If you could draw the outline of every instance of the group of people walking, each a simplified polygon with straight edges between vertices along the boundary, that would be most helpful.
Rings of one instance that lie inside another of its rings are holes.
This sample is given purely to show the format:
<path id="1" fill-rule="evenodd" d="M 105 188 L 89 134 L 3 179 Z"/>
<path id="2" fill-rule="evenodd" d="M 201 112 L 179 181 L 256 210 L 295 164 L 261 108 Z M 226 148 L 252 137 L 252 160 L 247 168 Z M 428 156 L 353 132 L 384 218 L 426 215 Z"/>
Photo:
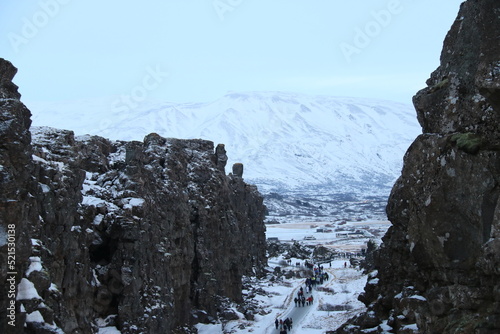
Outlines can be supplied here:
<path id="1" fill-rule="evenodd" d="M 279 329 L 280 333 L 279 331 L 280 334 L 285 334 L 292 329 L 293 323 L 293 322 L 292 318 L 287 317 L 285 320 L 281 319 L 278 320 L 278 317 L 275 321 L 276 330 L 277 329 Z"/>
<path id="2" fill-rule="evenodd" d="M 303 307 L 306 305 L 312 305 L 313 301 L 313 297 L 312 295 L 306 298 L 304 294 L 304 290 L 301 286 L 297 294 L 297 297 L 294 298 L 294 302 L 296 307 L 298 306 L 298 307 L 302 306 Z M 307 291 L 311 291 L 307 286 L 306 287 Z"/>
<path id="3" fill-rule="evenodd" d="M 301 307 L 312 305 L 313 301 L 313 296 L 309 296 L 308 298 L 304 298 L 306 297 L 302 295 L 301 296 L 295 297 L 294 300 L 295 306 L 298 307 L 303 306 Z"/>
<path id="4" fill-rule="evenodd" d="M 308 306 L 313 304 L 314 299 L 312 295 L 312 291 L 315 286 L 323 283 L 330 278 L 327 273 L 321 265 L 317 265 L 317 266 L 306 261 L 306 267 L 310 268 L 313 272 L 312 275 L 305 280 L 305 288 L 302 286 L 300 287 L 296 297 L 294 299 L 295 307 L 303 307 Z M 280 334 L 284 334 L 288 333 L 291 329 L 293 323 L 291 318 L 286 318 L 285 320 L 276 318 L 275 325 Z M 306 294 L 311 294 L 307 297 Z"/>
<path id="5" fill-rule="evenodd" d="M 306 280 L 306 285 L 309 285 L 309 287 L 315 286 L 317 284 L 323 284 L 323 282 L 328 280 L 329 279 L 329 275 L 328 274 L 324 269 L 322 265 L 320 265 L 313 268 L 314 274 L 314 275 Z"/>

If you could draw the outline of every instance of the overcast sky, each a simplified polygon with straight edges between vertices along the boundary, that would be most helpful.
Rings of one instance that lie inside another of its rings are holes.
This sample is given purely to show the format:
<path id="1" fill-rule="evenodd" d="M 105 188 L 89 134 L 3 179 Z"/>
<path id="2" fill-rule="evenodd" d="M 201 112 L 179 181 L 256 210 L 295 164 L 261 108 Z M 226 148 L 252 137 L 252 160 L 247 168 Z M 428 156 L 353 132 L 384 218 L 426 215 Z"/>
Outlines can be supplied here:
<path id="1" fill-rule="evenodd" d="M 54 101 L 95 98 L 125 94 L 140 99 L 151 99 L 173 102 L 209 102 L 231 91 L 259 91 L 268 90 L 339 96 L 371 97 L 409 103 L 415 92 L 425 86 L 425 81 L 438 65 L 443 40 L 458 12 L 461 0 L 368 0 L 360 1 L 332 0 L 103 0 L 51 0 L 29 1 L 0 0 L 0 56 L 12 62 L 19 70 L 15 80 L 25 101 Z"/>

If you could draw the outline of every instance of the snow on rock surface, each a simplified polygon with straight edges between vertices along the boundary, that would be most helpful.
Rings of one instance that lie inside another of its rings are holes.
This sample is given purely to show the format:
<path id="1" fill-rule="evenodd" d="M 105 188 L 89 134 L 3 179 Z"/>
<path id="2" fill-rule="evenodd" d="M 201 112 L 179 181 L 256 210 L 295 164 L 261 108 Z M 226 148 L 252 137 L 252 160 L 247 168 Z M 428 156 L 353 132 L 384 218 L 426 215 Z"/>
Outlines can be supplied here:
<path id="1" fill-rule="evenodd" d="M 39 311 L 35 311 L 26 315 L 26 322 L 38 322 L 42 323 L 46 321 L 44 319 L 43 317 Z"/>
<path id="2" fill-rule="evenodd" d="M 16 300 L 25 300 L 38 299 L 42 299 L 38 293 L 33 283 L 27 279 L 23 277 L 18 285 L 18 292 L 16 298 Z"/>
<path id="3" fill-rule="evenodd" d="M 31 257 L 29 258 L 30 262 L 30 264 L 25 274 L 27 276 L 29 276 L 31 272 L 36 271 L 40 271 L 42 270 L 42 266 L 40 257 Z"/>
<path id="4" fill-rule="evenodd" d="M 109 326 L 107 327 L 99 328 L 98 334 L 121 334 L 121 332 L 114 326 Z"/>

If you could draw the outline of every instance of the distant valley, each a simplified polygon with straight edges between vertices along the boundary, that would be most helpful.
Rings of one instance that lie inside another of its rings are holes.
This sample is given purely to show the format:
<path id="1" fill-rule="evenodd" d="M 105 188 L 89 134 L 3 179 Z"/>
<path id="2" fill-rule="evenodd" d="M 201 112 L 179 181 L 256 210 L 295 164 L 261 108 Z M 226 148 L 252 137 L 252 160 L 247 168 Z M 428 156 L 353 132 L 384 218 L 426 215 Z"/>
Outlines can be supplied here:
<path id="1" fill-rule="evenodd" d="M 185 138 L 201 138 L 224 144 L 229 158 L 226 173 L 230 172 L 231 165 L 236 162 L 244 163 L 244 177 L 246 181 L 257 185 L 264 194 L 276 193 L 292 198 L 314 198 L 318 205 L 314 205 L 318 214 L 331 214 L 341 209 L 331 209 L 329 204 L 320 205 L 322 196 L 329 196 L 328 201 L 366 201 L 375 198 L 375 212 L 380 212 L 380 201 L 385 201 L 402 167 L 403 155 L 410 144 L 421 131 L 412 106 L 389 101 L 343 97 L 317 96 L 279 92 L 250 92 L 246 93 L 230 93 L 211 103 L 144 103 L 134 109 L 127 110 L 113 108 L 113 103 L 108 101 L 84 101 L 50 104 L 29 104 L 33 117 L 33 124 L 73 130 L 76 135 L 88 134 L 101 136 L 115 140 L 142 140 L 146 134 L 154 132 L 166 137 Z M 277 204 L 278 200 L 267 195 L 266 199 L 274 215 L 293 211 L 288 203 Z M 293 209 L 300 211 L 300 205 Z"/>

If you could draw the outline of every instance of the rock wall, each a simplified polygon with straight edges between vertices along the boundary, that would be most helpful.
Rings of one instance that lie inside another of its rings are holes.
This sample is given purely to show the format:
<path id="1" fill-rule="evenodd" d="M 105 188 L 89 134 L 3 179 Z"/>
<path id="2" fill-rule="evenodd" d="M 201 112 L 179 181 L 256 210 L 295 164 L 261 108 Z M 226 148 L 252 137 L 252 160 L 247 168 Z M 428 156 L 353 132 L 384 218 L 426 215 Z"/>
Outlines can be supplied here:
<path id="1" fill-rule="evenodd" d="M 17 314 L 16 304 L 17 286 L 20 281 L 20 276 L 28 267 L 31 245 L 29 238 L 29 223 L 37 219 L 34 196 L 36 192 L 36 184 L 30 173 L 32 162 L 31 158 L 32 154 L 30 144 L 31 137 L 29 129 L 31 123 L 29 110 L 19 101 L 20 96 L 15 85 L 11 81 L 17 71 L 10 63 L 0 60 L 0 260 L 0 312 L 1 326 L 11 328 L 15 326 L 22 329 L 24 318 L 23 314 Z"/>
<path id="2" fill-rule="evenodd" d="M 215 320 L 230 303 L 242 302 L 242 275 L 260 275 L 266 263 L 265 248 L 264 204 L 256 187 L 246 184 L 240 175 L 225 175 L 224 170 L 227 158 L 223 145 L 219 145 L 215 151 L 211 141 L 167 139 L 155 134 L 148 135 L 143 142 L 114 142 L 98 137 L 75 137 L 71 131 L 42 128 L 31 128 L 33 139 L 30 143 L 29 112 L 19 100 L 16 88 L 11 81 L 16 69 L 9 63 L 0 59 L 2 122 L 9 126 L 1 126 L 0 169 L 1 228 L 6 230 L 10 224 L 15 224 L 17 233 L 17 327 L 5 326 L 5 332 L 28 333 L 96 333 L 99 326 L 116 326 L 124 333 L 156 333 L 189 332 L 189 325 L 199 321 L 206 322 Z M 7 254 L 7 234 L 1 230 L 1 255 Z M 0 316 L 7 308 L 7 291 L 2 291 Z M 8 279 L 5 265 L 0 270 L 2 280 Z"/>
<path id="3" fill-rule="evenodd" d="M 387 207 L 388 216 L 393 225 L 384 238 L 382 247 L 375 256 L 376 271 L 372 273 L 360 299 L 367 305 L 369 311 L 352 319 L 335 333 L 387 332 L 396 333 L 500 333 L 500 327 L 500 126 L 500 2 L 496 0 L 469 0 L 462 4 L 458 16 L 445 40 L 440 65 L 427 82 L 428 87 L 418 92 L 414 98 L 414 103 L 423 132 L 414 142 L 405 155 L 402 175 L 394 186 Z"/>

